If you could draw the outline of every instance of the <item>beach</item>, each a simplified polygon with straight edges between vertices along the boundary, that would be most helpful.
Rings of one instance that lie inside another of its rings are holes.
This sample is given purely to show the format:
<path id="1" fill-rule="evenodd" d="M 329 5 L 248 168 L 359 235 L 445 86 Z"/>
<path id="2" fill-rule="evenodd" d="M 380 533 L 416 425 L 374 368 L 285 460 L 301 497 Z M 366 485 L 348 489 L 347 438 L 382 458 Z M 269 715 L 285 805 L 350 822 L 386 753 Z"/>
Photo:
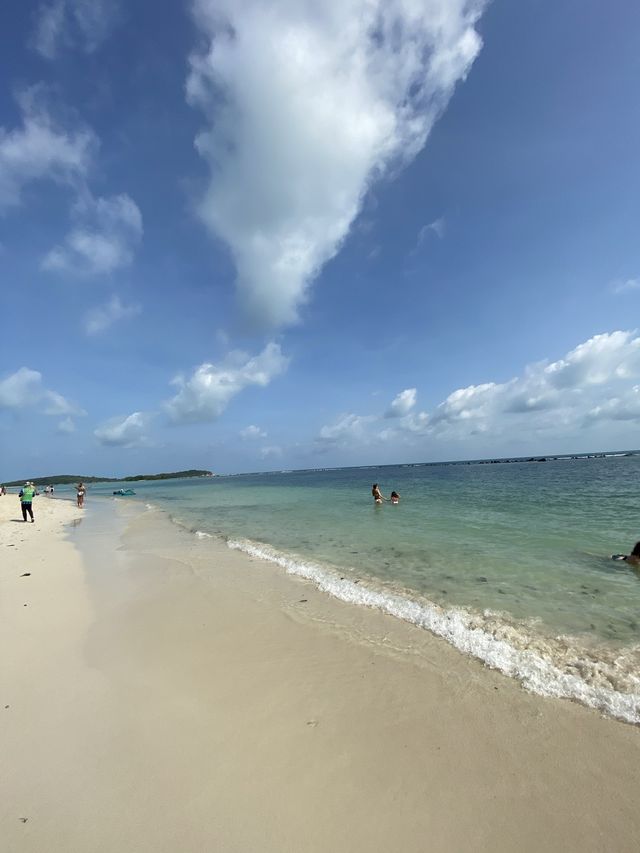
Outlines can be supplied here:
<path id="1" fill-rule="evenodd" d="M 0 787 L 1 838 L 8 853 L 112 851 L 412 851 L 636 851 L 640 846 L 637 794 L 640 778 L 640 730 L 570 701 L 540 697 L 425 631 L 379 611 L 338 601 L 276 566 L 171 524 L 161 511 L 99 498 L 80 511 L 69 501 L 39 497 L 34 501 L 35 524 L 22 524 L 16 495 L 0 498 L 0 693 L 2 768 Z"/>

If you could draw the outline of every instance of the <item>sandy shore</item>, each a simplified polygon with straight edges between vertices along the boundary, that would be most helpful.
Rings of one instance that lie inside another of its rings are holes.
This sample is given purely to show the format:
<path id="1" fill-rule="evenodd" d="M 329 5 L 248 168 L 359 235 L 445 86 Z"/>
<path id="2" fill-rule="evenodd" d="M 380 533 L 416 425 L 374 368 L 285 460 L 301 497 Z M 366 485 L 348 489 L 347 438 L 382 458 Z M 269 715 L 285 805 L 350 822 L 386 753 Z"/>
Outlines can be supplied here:
<path id="1" fill-rule="evenodd" d="M 70 503 L 41 497 L 35 502 L 36 524 L 21 524 L 16 496 L 0 497 L 0 711 L 1 715 L 0 838 L 7 853 L 55 853 L 201 851 L 345 851 L 637 851 L 640 847 L 640 730 L 571 703 L 536 697 L 420 630 L 379 613 L 342 604 L 264 563 L 174 528 L 161 514 L 124 505 L 125 519 L 116 516 L 113 501 L 89 507 L 79 527 L 67 527 L 83 514 Z"/>

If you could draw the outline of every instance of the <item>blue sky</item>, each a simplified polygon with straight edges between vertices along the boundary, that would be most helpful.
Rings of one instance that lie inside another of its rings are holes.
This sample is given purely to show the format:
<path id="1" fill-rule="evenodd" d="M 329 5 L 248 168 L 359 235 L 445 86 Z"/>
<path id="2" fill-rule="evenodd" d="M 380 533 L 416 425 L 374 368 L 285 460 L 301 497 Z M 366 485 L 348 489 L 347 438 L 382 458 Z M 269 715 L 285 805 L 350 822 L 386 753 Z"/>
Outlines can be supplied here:
<path id="1" fill-rule="evenodd" d="M 158 7 L 142 0 L 47 0 L 42 3 L 9 4 L 0 15 L 0 260 L 1 290 L 0 433 L 3 479 L 62 472 L 119 474 L 198 467 L 227 472 L 454 459 L 640 447 L 640 123 L 638 5 L 464 0 L 328 0 L 324 3 L 245 0 L 200 0 Z"/>

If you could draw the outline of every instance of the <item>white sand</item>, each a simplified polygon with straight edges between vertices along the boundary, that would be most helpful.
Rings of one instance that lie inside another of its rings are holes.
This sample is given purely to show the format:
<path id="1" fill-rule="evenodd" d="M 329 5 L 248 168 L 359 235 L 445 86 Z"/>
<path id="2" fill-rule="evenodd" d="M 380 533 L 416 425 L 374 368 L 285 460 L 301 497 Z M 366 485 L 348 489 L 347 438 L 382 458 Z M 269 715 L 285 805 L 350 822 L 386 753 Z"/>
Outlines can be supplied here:
<path id="1" fill-rule="evenodd" d="M 91 556 L 84 570 L 78 550 L 61 537 L 61 525 L 82 514 L 72 504 L 38 498 L 35 525 L 4 521 L 20 517 L 15 496 L 0 498 L 0 712 L 1 716 L 0 849 L 13 853 L 65 853 L 173 851 L 319 851 L 617 851 L 640 850 L 640 729 L 604 718 L 578 705 L 528 695 L 515 682 L 487 670 L 425 632 L 378 613 L 340 604 L 268 565 L 177 531 L 150 512 L 132 522 L 119 551 L 108 512 L 82 523 L 76 538 Z"/>

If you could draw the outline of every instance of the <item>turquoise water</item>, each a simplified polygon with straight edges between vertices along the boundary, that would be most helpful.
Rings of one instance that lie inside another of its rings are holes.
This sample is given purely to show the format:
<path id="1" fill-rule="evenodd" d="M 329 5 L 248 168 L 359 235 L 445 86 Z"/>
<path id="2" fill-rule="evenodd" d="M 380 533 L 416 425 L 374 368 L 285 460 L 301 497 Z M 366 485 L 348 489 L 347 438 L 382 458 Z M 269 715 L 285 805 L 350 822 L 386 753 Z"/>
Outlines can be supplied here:
<path id="1" fill-rule="evenodd" d="M 358 601 L 358 596 L 345 593 L 357 581 L 388 598 L 398 596 L 444 618 L 463 611 L 466 633 L 477 628 L 518 650 L 531 650 L 583 682 L 632 695 L 640 694 L 640 574 L 610 559 L 612 552 L 628 552 L 640 536 L 639 500 L 640 455 L 562 461 L 408 466 L 288 472 L 134 484 L 136 497 L 168 511 L 173 519 L 202 534 L 225 538 L 230 544 L 279 562 L 288 569 L 322 581 L 330 593 L 341 578 L 340 597 Z M 393 488 L 401 494 L 401 504 L 374 506 L 369 489 L 377 481 L 387 497 Z M 457 626 L 433 629 L 470 654 L 477 654 L 476 644 L 460 639 Z M 110 493 L 112 484 L 91 487 L 93 493 Z M 430 628 L 432 618 L 411 618 Z"/>

